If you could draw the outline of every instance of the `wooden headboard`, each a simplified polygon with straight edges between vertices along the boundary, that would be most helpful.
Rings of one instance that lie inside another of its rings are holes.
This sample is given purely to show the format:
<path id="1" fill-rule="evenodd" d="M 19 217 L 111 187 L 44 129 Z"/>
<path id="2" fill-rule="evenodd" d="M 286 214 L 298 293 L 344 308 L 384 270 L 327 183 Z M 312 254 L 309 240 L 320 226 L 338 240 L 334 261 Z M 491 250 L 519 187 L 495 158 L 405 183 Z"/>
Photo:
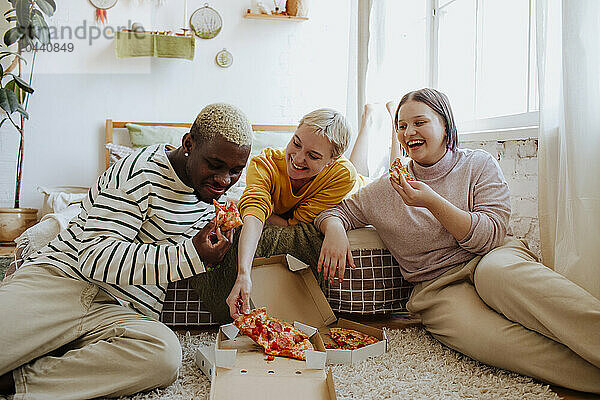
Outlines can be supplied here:
<path id="1" fill-rule="evenodd" d="M 192 123 L 157 122 L 146 122 L 124 121 L 114 121 L 110 119 L 106 119 L 105 144 L 114 143 L 114 129 L 124 129 L 128 123 L 146 126 L 161 126 L 182 127 L 191 128 Z M 294 132 L 298 126 L 295 125 L 252 125 L 252 131 L 288 132 Z M 105 154 L 106 168 L 110 167 L 110 154 L 108 149 L 105 149 Z"/>

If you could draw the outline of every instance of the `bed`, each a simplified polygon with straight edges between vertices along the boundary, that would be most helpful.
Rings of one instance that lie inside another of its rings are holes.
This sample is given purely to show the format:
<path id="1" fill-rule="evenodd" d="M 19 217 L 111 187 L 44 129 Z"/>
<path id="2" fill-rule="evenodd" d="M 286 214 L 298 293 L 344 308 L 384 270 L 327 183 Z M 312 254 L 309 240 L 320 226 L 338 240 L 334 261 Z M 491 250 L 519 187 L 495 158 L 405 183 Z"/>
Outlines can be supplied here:
<path id="1" fill-rule="evenodd" d="M 350 231 L 348 235 L 356 267 L 355 271 L 347 268 L 347 275 L 341 285 L 336 284 L 325 287 L 325 294 L 332 309 L 337 313 L 350 314 L 379 314 L 405 312 L 412 285 L 402 278 L 399 266 L 372 227 Z M 169 284 L 160 321 L 173 328 L 214 325 L 210 312 L 206 310 L 193 289 L 188 285 L 188 281 L 180 281 Z M 191 127 L 191 123 L 181 123 L 118 121 L 107 119 L 105 133 L 105 162 L 106 168 L 119 159 L 135 151 L 132 147 L 132 143 L 140 140 L 131 134 L 137 130 L 176 132 L 171 139 L 177 146 L 178 134 L 183 134 Z M 258 154 L 265 147 L 283 147 L 296 129 L 296 125 L 251 125 L 254 132 L 252 155 Z M 239 182 L 228 191 L 228 199 L 239 199 L 245 184 L 245 174 Z"/>

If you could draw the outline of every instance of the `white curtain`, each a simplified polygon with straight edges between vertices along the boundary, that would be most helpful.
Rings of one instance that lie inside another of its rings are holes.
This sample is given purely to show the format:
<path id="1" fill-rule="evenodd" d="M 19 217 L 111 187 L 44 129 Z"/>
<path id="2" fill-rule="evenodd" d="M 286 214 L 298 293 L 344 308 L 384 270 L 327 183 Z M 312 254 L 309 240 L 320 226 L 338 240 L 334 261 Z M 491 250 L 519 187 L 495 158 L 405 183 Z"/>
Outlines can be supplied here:
<path id="1" fill-rule="evenodd" d="M 358 0 L 358 38 L 357 55 L 358 59 L 357 78 L 357 118 L 359 127 L 365 104 L 372 104 L 373 128 L 377 132 L 369 137 L 369 145 L 366 157 L 370 177 L 377 177 L 386 172 L 389 166 L 392 128 L 391 120 L 385 106 L 388 101 L 398 101 L 406 92 L 427 86 L 427 70 L 426 66 L 427 48 L 427 2 L 410 0 Z"/>
<path id="2" fill-rule="evenodd" d="M 540 102 L 540 124 L 538 157 L 539 167 L 539 215 L 542 255 L 544 263 L 600 298 L 600 0 L 538 0 L 536 14 L 537 54 Z"/>

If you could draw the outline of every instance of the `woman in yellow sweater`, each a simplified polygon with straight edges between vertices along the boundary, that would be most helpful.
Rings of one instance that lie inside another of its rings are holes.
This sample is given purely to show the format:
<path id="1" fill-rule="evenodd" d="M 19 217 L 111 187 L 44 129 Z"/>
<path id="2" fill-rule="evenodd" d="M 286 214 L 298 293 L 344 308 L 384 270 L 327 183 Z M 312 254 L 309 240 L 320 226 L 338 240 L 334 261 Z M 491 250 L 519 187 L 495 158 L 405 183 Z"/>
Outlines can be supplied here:
<path id="1" fill-rule="evenodd" d="M 342 156 L 348 147 L 351 139 L 351 132 L 348 122 L 342 114 L 332 109 L 318 109 L 303 117 L 296 131 L 285 149 L 274 149 L 268 148 L 251 160 L 247 173 L 246 188 L 238 205 L 244 223 L 240 235 L 238 246 L 238 268 L 236 281 L 226 301 L 232 318 L 250 310 L 249 298 L 252 286 L 250 275 L 253 260 L 265 223 L 281 226 L 295 225 L 301 222 L 310 224 L 319 213 L 336 205 L 362 185 L 364 179 L 358 175 L 352 163 Z"/>

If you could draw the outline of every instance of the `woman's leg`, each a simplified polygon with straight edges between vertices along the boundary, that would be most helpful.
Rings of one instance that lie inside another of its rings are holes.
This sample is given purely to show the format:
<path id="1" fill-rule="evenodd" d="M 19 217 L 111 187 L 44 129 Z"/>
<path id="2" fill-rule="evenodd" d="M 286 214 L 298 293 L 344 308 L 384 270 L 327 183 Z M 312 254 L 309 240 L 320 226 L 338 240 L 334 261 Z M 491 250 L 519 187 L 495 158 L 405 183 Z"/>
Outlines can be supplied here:
<path id="1" fill-rule="evenodd" d="M 569 347 L 573 351 L 600 369 L 600 300 L 553 270 L 538 262 L 536 256 L 519 240 L 509 240 L 502 246 L 495 249 L 482 258 L 475 271 L 474 282 L 479 296 L 491 307 L 511 320 L 516 321 L 527 328 L 540 333 Z"/>
<path id="2" fill-rule="evenodd" d="M 377 165 L 378 161 L 369 158 L 377 158 L 376 156 L 388 151 L 385 147 L 389 141 L 385 137 L 391 129 L 391 121 L 381 104 L 366 104 L 363 112 L 361 124 L 352 152 L 349 159 L 355 167 L 358 173 L 364 176 L 368 176 L 378 171 L 372 171 L 373 167 Z M 378 145 L 376 149 L 370 148 L 374 144 Z M 392 138 L 392 152 L 394 152 L 393 137 Z"/>
<path id="3" fill-rule="evenodd" d="M 564 345 L 508 319 L 486 305 L 477 293 L 473 284 L 473 274 L 480 257 L 476 258 L 463 267 L 458 267 L 433 280 L 416 285 L 407 306 L 410 311 L 419 314 L 427 330 L 441 342 L 458 351 L 484 363 L 523 374 L 554 384 L 582 391 L 600 393 L 600 369 L 584 359 Z"/>
<path id="4" fill-rule="evenodd" d="M 394 128 L 394 123 L 393 123 L 398 105 L 399 101 L 390 101 L 386 103 L 386 108 L 388 112 L 391 119 L 391 141 L 390 162 L 390 166 L 394 160 L 402 155 L 401 146 L 396 132 Z"/>

